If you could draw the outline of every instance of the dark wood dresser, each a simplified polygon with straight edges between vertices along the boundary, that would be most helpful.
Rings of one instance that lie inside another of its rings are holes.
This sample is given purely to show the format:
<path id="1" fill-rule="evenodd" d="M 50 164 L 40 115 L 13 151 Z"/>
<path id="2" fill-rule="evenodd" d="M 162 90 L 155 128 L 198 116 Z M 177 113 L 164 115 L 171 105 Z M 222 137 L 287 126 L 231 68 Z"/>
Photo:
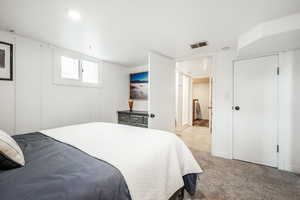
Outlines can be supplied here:
<path id="1" fill-rule="evenodd" d="M 148 112 L 146 111 L 132 111 L 127 110 L 123 111 L 118 111 L 118 123 L 121 124 L 129 125 L 134 126 L 148 128 Z"/>

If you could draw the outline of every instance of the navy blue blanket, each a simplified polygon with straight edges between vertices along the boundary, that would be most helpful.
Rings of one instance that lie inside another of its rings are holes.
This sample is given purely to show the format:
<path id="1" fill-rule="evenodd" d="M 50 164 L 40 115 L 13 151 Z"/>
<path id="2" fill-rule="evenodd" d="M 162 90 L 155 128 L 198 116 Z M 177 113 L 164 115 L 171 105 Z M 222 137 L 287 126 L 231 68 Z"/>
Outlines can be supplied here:
<path id="1" fill-rule="evenodd" d="M 31 133 L 29 134 L 14 136 L 14 138 L 20 146 L 23 151 L 25 157 L 26 163 L 25 167 L 3 171 L 0 170 L 0 199 L 3 200 L 92 200 L 131 200 L 130 194 L 125 180 L 120 171 L 108 163 L 104 161 L 96 159 L 81 151 L 71 146 L 64 144 L 40 133 Z M 191 174 L 183 177 L 186 190 L 191 193 L 195 192 L 197 175 Z"/>

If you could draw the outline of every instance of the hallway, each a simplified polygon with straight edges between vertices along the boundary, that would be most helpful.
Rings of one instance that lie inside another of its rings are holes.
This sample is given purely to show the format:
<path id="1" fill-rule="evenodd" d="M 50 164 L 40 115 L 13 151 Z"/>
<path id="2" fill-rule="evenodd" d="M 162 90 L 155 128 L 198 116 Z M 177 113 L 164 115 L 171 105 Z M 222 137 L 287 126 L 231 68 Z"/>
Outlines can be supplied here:
<path id="1" fill-rule="evenodd" d="M 196 150 L 206 152 L 211 152 L 211 135 L 209 132 L 209 128 L 205 127 L 193 126 L 194 127 L 189 127 L 181 131 L 176 132 L 176 134 L 180 136 L 182 139 L 187 145 L 189 147 Z"/>
<path id="2" fill-rule="evenodd" d="M 194 126 L 207 127 L 208 129 L 209 125 L 209 120 L 205 120 L 197 119 L 198 120 L 194 120 L 193 124 Z"/>

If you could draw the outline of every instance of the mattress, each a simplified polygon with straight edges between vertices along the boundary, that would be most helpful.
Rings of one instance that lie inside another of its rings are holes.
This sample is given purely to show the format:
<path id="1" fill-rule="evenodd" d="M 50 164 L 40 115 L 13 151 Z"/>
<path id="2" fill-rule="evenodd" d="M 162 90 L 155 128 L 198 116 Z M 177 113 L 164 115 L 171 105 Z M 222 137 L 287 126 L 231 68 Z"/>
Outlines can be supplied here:
<path id="1" fill-rule="evenodd" d="M 55 199 L 66 200 L 130 200 L 132 199 L 126 182 L 121 172 L 109 163 L 91 156 L 84 152 L 70 145 L 63 143 L 41 133 L 37 132 L 23 135 L 13 136 L 23 151 L 25 157 L 26 163 L 25 167 L 10 170 L 0 171 L 0 188 L 1 200 L 51 200 Z M 192 194 L 195 190 L 197 174 L 189 174 L 183 177 L 185 189 Z"/>
<path id="2" fill-rule="evenodd" d="M 185 185 L 182 177 L 189 174 L 202 173 L 202 169 L 197 162 L 188 148 L 180 138 L 173 133 L 155 129 L 143 128 L 118 124 L 101 122 L 94 122 L 90 123 L 86 123 L 45 130 L 40 132 L 59 141 L 75 147 L 92 156 L 110 163 L 120 171 L 124 177 L 133 200 L 167 200 L 179 189 Z"/>

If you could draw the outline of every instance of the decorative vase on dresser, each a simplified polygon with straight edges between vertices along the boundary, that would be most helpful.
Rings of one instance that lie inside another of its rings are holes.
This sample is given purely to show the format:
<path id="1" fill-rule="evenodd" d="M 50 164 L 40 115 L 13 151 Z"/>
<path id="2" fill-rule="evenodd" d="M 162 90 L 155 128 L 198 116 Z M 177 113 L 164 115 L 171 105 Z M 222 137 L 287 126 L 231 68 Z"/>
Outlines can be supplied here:
<path id="1" fill-rule="evenodd" d="M 134 104 L 133 100 L 129 100 L 128 102 L 129 108 L 132 113 L 133 110 L 133 102 Z"/>

